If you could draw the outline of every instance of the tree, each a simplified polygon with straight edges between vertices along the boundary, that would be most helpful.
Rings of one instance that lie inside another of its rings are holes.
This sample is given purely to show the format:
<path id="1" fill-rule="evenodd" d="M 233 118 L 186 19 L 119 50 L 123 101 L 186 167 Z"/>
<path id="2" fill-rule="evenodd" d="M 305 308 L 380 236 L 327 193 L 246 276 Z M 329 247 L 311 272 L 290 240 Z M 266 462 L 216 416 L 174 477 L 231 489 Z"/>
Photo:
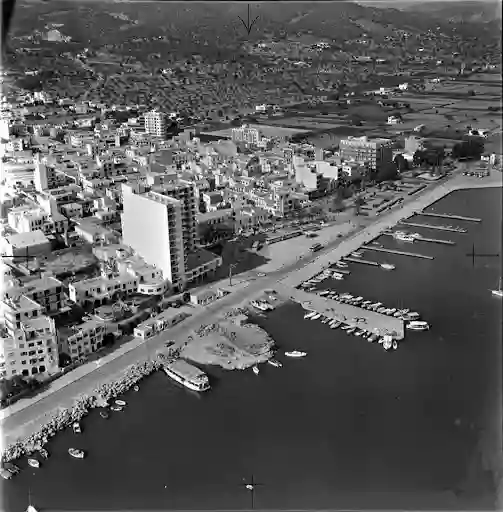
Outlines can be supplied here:
<path id="1" fill-rule="evenodd" d="M 356 215 L 358 215 L 360 214 L 361 206 L 365 205 L 365 201 L 361 196 L 357 196 L 354 201 L 355 211 Z"/>
<path id="2" fill-rule="evenodd" d="M 454 145 L 452 149 L 452 157 L 456 159 L 465 158 L 473 159 L 474 158 L 480 158 L 480 157 L 484 151 L 484 145 L 483 141 L 477 138 L 470 137 L 468 139 Z"/>
<path id="3" fill-rule="evenodd" d="M 396 163 L 392 162 L 388 162 L 390 163 L 382 164 L 381 168 L 377 171 L 376 180 L 378 182 L 393 180 L 397 179 L 398 175 Z"/>

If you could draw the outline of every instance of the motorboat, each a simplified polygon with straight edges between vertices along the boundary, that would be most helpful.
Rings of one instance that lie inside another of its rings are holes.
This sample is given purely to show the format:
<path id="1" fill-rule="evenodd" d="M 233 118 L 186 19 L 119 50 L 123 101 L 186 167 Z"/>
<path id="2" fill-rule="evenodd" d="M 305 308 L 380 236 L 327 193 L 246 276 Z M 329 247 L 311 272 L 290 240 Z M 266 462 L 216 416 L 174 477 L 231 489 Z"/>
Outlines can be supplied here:
<path id="1" fill-rule="evenodd" d="M 412 234 L 409 234 L 401 232 L 395 232 L 393 235 L 396 240 L 412 243 L 416 240 L 417 237 Z"/>
<path id="2" fill-rule="evenodd" d="M 412 321 L 406 324 L 406 328 L 410 330 L 414 330 L 421 331 L 428 330 L 430 326 L 427 322 L 421 321 Z"/>
<path id="3" fill-rule="evenodd" d="M 275 367 L 282 367 L 282 363 L 274 359 L 270 359 L 266 362 L 271 365 Z"/>
<path id="4" fill-rule="evenodd" d="M 355 336 L 362 336 L 364 333 L 364 331 L 356 329 L 355 334 L 354 332 Z"/>
<path id="5" fill-rule="evenodd" d="M 256 366 L 253 366 L 252 370 L 255 375 L 259 375 L 260 371 L 258 367 L 259 366 L 254 365 Z"/>
<path id="6" fill-rule="evenodd" d="M 392 308 L 389 310 L 389 314 L 393 314 L 398 311 L 397 310 L 396 308 Z"/>
<path id="7" fill-rule="evenodd" d="M 393 341 L 392 345 L 394 350 L 396 350 L 398 348 L 398 344 L 397 340 L 393 340 Z"/>
<path id="8" fill-rule="evenodd" d="M 99 412 L 100 416 L 104 419 L 108 419 L 109 417 L 109 413 L 105 410 Z"/>
<path id="9" fill-rule="evenodd" d="M 380 314 L 384 313 L 385 310 L 386 312 L 386 308 L 382 307 L 380 307 L 377 309 L 377 313 L 381 313 Z"/>
<path id="10" fill-rule="evenodd" d="M 387 351 L 391 349 L 393 345 L 393 340 L 391 336 L 385 336 L 383 340 L 383 348 Z"/>
<path id="11" fill-rule="evenodd" d="M 30 504 L 29 506 L 28 504 L 28 508 L 27 506 L 26 512 L 38 512 L 38 511 L 34 506 Z"/>
<path id="12" fill-rule="evenodd" d="M 311 312 L 307 312 L 304 316 L 304 319 L 309 319 L 313 316 L 317 314 L 316 313 L 315 311 L 309 311 Z"/>
<path id="13" fill-rule="evenodd" d="M 348 334 L 352 334 L 356 331 L 356 327 L 350 327 L 350 328 L 346 330 L 347 335 Z"/>
<path id="14" fill-rule="evenodd" d="M 40 466 L 40 461 L 37 461 L 39 460 L 33 458 L 29 458 L 28 460 L 28 464 L 32 467 L 35 468 L 39 468 Z"/>
<path id="15" fill-rule="evenodd" d="M 285 356 L 297 358 L 299 358 L 307 356 L 307 354 L 306 352 L 294 350 L 294 351 L 285 352 Z"/>
<path id="16" fill-rule="evenodd" d="M 393 270 L 397 267 L 395 265 L 387 263 L 383 263 L 379 266 L 383 269 L 386 270 Z"/>
<path id="17" fill-rule="evenodd" d="M 420 314 L 416 312 L 410 312 L 404 315 L 404 319 L 407 320 L 412 321 L 417 320 L 420 318 Z"/>
<path id="18" fill-rule="evenodd" d="M 378 335 L 374 333 L 374 334 L 371 335 L 368 339 L 369 341 L 373 343 L 374 342 L 378 340 L 379 339 L 379 335 Z"/>
<path id="19" fill-rule="evenodd" d="M 359 258 L 363 256 L 363 253 L 360 251 L 355 251 L 350 254 L 351 257 Z"/>
<path id="20" fill-rule="evenodd" d="M 69 448 L 68 451 L 69 455 L 75 458 L 79 459 L 83 459 L 85 456 L 85 452 L 82 450 L 74 448 Z"/>
<path id="21" fill-rule="evenodd" d="M 322 297 L 326 296 L 330 294 L 330 290 L 324 290 L 319 293 L 320 298 L 321 297 Z"/>
<path id="22" fill-rule="evenodd" d="M 19 473 L 20 472 L 20 468 L 18 466 L 11 462 L 4 462 L 2 465 L 4 469 L 11 473 L 13 475 L 15 475 Z"/>
<path id="23" fill-rule="evenodd" d="M 138 392 L 140 389 L 138 385 L 136 385 L 133 387 L 133 391 Z"/>
<path id="24" fill-rule="evenodd" d="M 398 318 L 402 316 L 402 313 L 401 313 L 398 311 L 394 313 L 393 314 L 392 316 L 396 318 Z"/>
<path id="25" fill-rule="evenodd" d="M 74 422 L 72 425 L 73 432 L 76 434 L 80 434 L 82 432 L 81 427 L 79 422 Z"/>
<path id="26" fill-rule="evenodd" d="M 123 400 L 115 400 L 115 404 L 119 406 L 125 406 L 126 404 L 127 403 Z"/>
<path id="27" fill-rule="evenodd" d="M 498 288 L 494 289 L 491 290 L 492 295 L 499 297 L 503 297 L 502 283 L 502 279 L 500 277 L 499 281 Z"/>
<path id="28" fill-rule="evenodd" d="M 48 451 L 43 448 L 40 448 L 38 451 L 40 455 L 43 459 L 47 459 L 49 458 L 49 454 Z"/>
<path id="29" fill-rule="evenodd" d="M 309 319 L 314 320 L 316 320 L 320 318 L 321 316 L 321 314 L 317 313 Z"/>
<path id="30" fill-rule="evenodd" d="M 111 410 L 115 412 L 119 412 L 123 411 L 123 407 L 122 406 L 114 405 L 110 407 Z"/>
<path id="31" fill-rule="evenodd" d="M 261 311 L 267 311 L 268 309 L 264 304 L 258 301 L 254 300 L 253 299 L 250 303 L 253 307 Z"/>
<path id="32" fill-rule="evenodd" d="M 342 261 L 339 261 L 335 263 L 336 267 L 341 268 L 347 268 L 348 266 L 348 264 Z"/>
<path id="33" fill-rule="evenodd" d="M 329 317 L 325 317 L 322 319 L 322 323 L 325 324 L 327 324 L 330 320 L 330 318 Z"/>

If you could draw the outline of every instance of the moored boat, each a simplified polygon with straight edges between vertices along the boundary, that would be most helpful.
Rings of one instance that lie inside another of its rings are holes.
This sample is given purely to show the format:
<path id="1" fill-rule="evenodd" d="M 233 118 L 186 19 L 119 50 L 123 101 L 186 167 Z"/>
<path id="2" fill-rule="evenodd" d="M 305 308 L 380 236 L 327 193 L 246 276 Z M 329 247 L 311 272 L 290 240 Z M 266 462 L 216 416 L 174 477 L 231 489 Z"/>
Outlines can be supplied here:
<path id="1" fill-rule="evenodd" d="M 499 297 L 503 297 L 502 282 L 502 278 L 500 278 L 499 281 L 498 288 L 494 289 L 491 290 L 492 295 Z"/>
<path id="2" fill-rule="evenodd" d="M 133 388 L 134 391 L 137 392 L 140 390 L 139 386 L 137 385 L 136 384 Z"/>
<path id="3" fill-rule="evenodd" d="M 259 375 L 260 371 L 258 367 L 259 366 L 254 365 L 256 366 L 253 366 L 252 370 L 255 375 Z"/>
<path id="4" fill-rule="evenodd" d="M 163 369 L 166 374 L 175 381 L 191 390 L 200 392 L 205 391 L 210 389 L 210 385 L 208 377 L 202 370 L 180 359 L 169 363 L 164 364 Z"/>
<path id="5" fill-rule="evenodd" d="M 39 448 L 38 453 L 39 451 L 40 456 L 45 459 L 48 459 L 49 455 L 48 451 L 47 450 L 43 448 Z"/>
<path id="6" fill-rule="evenodd" d="M 309 311 L 311 312 L 307 312 L 304 316 L 304 319 L 309 319 L 315 315 L 316 315 L 316 312 L 312 311 Z"/>
<path id="7" fill-rule="evenodd" d="M 321 316 L 321 314 L 317 313 L 309 319 L 314 320 L 316 320 L 320 318 Z"/>
<path id="8" fill-rule="evenodd" d="M 12 478 L 13 474 L 9 471 L 3 468 L 0 468 L 0 476 L 5 479 L 8 480 Z"/>
<path id="9" fill-rule="evenodd" d="M 121 406 L 116 405 L 112 405 L 110 408 L 110 410 L 115 412 L 119 412 L 123 411 L 123 407 Z"/>
<path id="10" fill-rule="evenodd" d="M 383 348 L 387 351 L 391 349 L 393 344 L 393 340 L 391 336 L 384 336 L 383 343 Z"/>
<path id="11" fill-rule="evenodd" d="M 109 413 L 105 410 L 101 411 L 99 412 L 101 413 L 99 413 L 102 418 L 107 419 L 109 418 Z"/>
<path id="12" fill-rule="evenodd" d="M 293 351 L 285 352 L 285 356 L 297 358 L 304 357 L 308 354 L 307 353 L 302 351 L 295 350 Z"/>
<path id="13" fill-rule="evenodd" d="M 410 321 L 410 322 L 406 324 L 406 328 L 410 330 L 414 330 L 421 331 L 428 330 L 430 326 L 427 322 L 421 321 Z"/>
<path id="14" fill-rule="evenodd" d="M 125 406 L 126 404 L 127 403 L 123 400 L 115 400 L 115 404 L 121 406 Z"/>
<path id="15" fill-rule="evenodd" d="M 72 425 L 73 432 L 76 434 L 80 434 L 81 432 L 81 427 L 79 422 L 74 422 Z"/>
<path id="16" fill-rule="evenodd" d="M 282 363 L 274 359 L 270 359 L 266 362 L 271 365 L 275 367 L 282 367 Z"/>
<path id="17" fill-rule="evenodd" d="M 31 458 L 28 459 L 28 463 L 31 467 L 35 468 L 39 468 L 40 467 L 40 463 L 37 459 Z"/>
<path id="18" fill-rule="evenodd" d="M 85 457 L 85 452 L 82 450 L 74 448 L 70 448 L 69 447 L 68 452 L 73 458 L 82 459 Z"/>
<path id="19" fill-rule="evenodd" d="M 380 265 L 382 269 L 387 270 L 394 270 L 396 268 L 395 265 L 387 263 L 383 263 Z"/>

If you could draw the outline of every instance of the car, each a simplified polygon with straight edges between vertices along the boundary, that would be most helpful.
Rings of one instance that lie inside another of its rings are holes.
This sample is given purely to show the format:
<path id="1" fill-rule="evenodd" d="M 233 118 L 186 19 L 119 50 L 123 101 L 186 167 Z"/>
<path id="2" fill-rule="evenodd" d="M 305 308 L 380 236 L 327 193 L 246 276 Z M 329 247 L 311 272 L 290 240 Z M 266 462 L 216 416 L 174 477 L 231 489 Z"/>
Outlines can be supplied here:
<path id="1" fill-rule="evenodd" d="M 257 273 L 257 276 L 260 277 L 265 277 L 266 275 L 265 273 L 261 272 Z"/>

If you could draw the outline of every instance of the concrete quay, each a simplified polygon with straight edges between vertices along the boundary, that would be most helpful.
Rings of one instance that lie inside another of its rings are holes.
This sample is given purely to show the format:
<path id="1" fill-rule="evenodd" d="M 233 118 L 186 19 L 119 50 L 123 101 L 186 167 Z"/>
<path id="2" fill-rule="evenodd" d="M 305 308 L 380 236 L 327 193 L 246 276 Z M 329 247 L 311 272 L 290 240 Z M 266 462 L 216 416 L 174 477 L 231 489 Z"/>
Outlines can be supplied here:
<path id="1" fill-rule="evenodd" d="M 382 336 L 393 333 L 396 340 L 402 340 L 405 336 L 404 321 L 397 318 L 384 315 L 355 306 L 347 304 L 340 303 L 332 299 L 318 296 L 318 295 L 287 287 L 282 285 L 278 289 L 279 294 L 288 294 L 291 300 L 300 304 L 307 310 L 313 310 L 325 316 L 336 319 L 348 325 L 374 332 Z"/>

